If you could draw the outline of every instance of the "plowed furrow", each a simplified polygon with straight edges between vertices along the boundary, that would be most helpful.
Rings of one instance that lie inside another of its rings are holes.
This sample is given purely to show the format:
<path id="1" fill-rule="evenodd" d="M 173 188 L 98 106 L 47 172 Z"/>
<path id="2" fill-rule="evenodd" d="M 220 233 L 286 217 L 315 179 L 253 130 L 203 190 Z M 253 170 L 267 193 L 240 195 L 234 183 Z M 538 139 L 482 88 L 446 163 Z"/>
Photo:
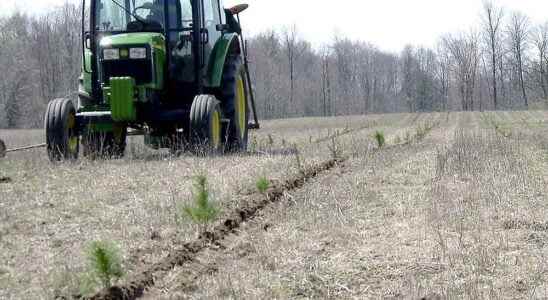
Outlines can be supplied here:
<path id="1" fill-rule="evenodd" d="M 299 175 L 289 180 L 278 186 L 271 187 L 264 195 L 259 193 L 251 195 L 242 201 L 242 206 L 236 210 L 226 219 L 211 231 L 203 233 L 197 240 L 184 245 L 179 249 L 175 250 L 159 262 L 152 265 L 149 269 L 142 273 L 133 277 L 128 283 L 119 285 L 103 290 L 89 299 L 97 300 L 100 299 L 135 299 L 143 295 L 146 288 L 154 285 L 156 274 L 170 270 L 177 266 L 193 261 L 198 253 L 214 245 L 239 228 L 241 224 L 253 218 L 257 213 L 271 203 L 279 201 L 286 192 L 299 188 L 305 185 L 308 180 L 317 177 L 320 173 L 328 171 L 346 159 L 332 159 L 321 164 L 307 168 Z"/>

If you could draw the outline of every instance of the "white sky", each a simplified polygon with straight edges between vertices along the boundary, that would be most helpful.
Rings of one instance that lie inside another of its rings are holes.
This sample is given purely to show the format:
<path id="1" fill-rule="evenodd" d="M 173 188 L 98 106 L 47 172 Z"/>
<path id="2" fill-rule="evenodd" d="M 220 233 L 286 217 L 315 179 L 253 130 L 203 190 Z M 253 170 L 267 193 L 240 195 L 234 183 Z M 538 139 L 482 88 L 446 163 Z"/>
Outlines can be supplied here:
<path id="1" fill-rule="evenodd" d="M 319 46 L 332 40 L 336 33 L 353 39 L 371 42 L 385 50 L 398 51 L 406 44 L 433 46 L 441 34 L 467 29 L 479 23 L 479 15 L 482 4 L 482 0 L 224 0 L 227 6 L 244 2 L 251 4 L 249 10 L 242 14 L 244 29 L 253 34 L 272 28 L 279 29 L 296 24 L 301 36 Z M 495 3 L 503 6 L 508 10 L 519 10 L 530 16 L 533 22 L 548 22 L 548 0 L 499 0 Z M 16 8 L 34 14 L 42 12 L 52 5 L 59 5 L 66 1 L 76 2 L 80 0 L 0 0 L 0 14 L 10 13 Z"/>

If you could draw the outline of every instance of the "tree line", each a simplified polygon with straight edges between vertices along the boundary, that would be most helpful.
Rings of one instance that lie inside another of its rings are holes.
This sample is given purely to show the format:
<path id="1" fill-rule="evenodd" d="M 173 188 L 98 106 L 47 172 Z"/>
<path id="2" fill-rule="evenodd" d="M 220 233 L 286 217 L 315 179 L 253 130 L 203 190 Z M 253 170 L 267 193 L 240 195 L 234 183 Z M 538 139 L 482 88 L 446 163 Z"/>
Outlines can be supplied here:
<path id="1" fill-rule="evenodd" d="M 383 51 L 377 45 L 336 36 L 331 43 L 315 48 L 300 35 L 296 25 L 279 31 L 270 31 L 259 34 L 247 40 L 259 116 L 263 119 L 310 116 L 329 116 L 374 113 L 477 110 L 500 110 L 542 108 L 548 103 L 548 21 L 542 24 L 535 24 L 524 14 L 514 11 L 507 11 L 491 2 L 484 2 L 478 23 L 460 32 L 446 34 L 440 37 L 436 45 L 431 48 L 408 45 L 399 53 Z M 81 61 L 80 19 L 81 8 L 70 3 L 41 15 L 31 16 L 16 12 L 8 17 L 0 17 L 0 124 L 1 128 L 30 127 L 42 127 L 43 113 L 48 101 L 57 97 L 76 98 Z"/>

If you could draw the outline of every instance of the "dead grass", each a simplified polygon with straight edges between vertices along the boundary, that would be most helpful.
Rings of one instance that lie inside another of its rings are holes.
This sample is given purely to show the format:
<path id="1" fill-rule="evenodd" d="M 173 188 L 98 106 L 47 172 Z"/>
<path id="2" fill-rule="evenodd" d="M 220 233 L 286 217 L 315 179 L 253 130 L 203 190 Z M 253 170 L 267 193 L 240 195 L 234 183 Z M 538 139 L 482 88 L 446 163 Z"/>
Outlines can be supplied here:
<path id="1" fill-rule="evenodd" d="M 220 249 L 203 254 L 196 266 L 174 270 L 147 297 L 151 299 L 176 297 L 181 299 L 224 298 L 238 299 L 289 298 L 352 298 L 461 299 L 502 298 L 546 298 L 546 201 L 545 194 L 546 163 L 539 150 L 534 144 L 509 139 L 484 126 L 479 114 L 455 113 L 433 130 L 421 141 L 389 148 L 385 151 L 372 151 L 369 141 L 349 136 L 355 146 L 345 148 L 346 152 L 353 154 L 351 160 L 337 170 L 310 183 L 303 189 L 286 197 L 285 201 L 270 209 L 223 245 Z M 400 128 L 390 131 L 389 136 L 399 135 L 409 129 Z M 352 151 L 356 148 L 369 149 L 369 151 Z"/>
<path id="2" fill-rule="evenodd" d="M 299 172 L 296 153 L 300 164 L 308 166 L 330 159 L 334 154 L 351 158 L 332 172 L 307 183 L 304 188 L 286 195 L 284 201 L 271 206 L 218 246 L 200 254 L 197 261 L 163 274 L 146 298 L 212 299 L 359 298 L 536 298 L 547 297 L 546 272 L 548 205 L 546 199 L 547 163 L 544 145 L 548 145 L 546 114 L 537 112 L 493 113 L 485 114 L 513 132 L 512 138 L 497 133 L 481 113 L 422 114 L 323 119 L 301 119 L 266 122 L 263 129 L 255 134 L 256 148 L 264 154 L 208 158 L 184 157 L 175 160 L 165 153 L 151 152 L 133 142 L 129 158 L 116 161 L 101 161 L 51 166 L 40 151 L 11 155 L 0 163 L 0 177 L 9 176 L 13 182 L 0 183 L 0 261 L 6 261 L 0 268 L 0 297 L 35 299 L 78 293 L 77 274 L 83 270 L 85 245 L 94 239 L 115 240 L 123 251 L 124 267 L 132 274 L 157 261 L 178 245 L 197 237 L 197 226 L 177 219 L 177 206 L 189 203 L 192 176 L 200 172 L 207 175 L 214 193 L 225 213 L 238 207 L 239 196 L 254 191 L 257 179 L 263 176 L 275 182 Z M 12 146 L 41 140 L 41 133 L 0 132 L 1 137 Z M 385 132 L 387 147 L 379 151 L 371 138 L 376 130 Z M 433 127 L 416 138 L 417 128 Z M 284 151 L 296 145 L 298 151 Z M 406 132 L 411 142 L 405 142 Z"/>
<path id="3" fill-rule="evenodd" d="M 132 140 L 127 159 L 112 161 L 83 161 L 55 166 L 48 163 L 44 154 L 39 150 L 9 155 L 7 159 L 0 161 L 0 176 L 10 176 L 12 182 L 0 185 L 0 240 L 0 259 L 6 262 L 1 271 L 0 284 L 10 288 L 0 290 L 0 298 L 38 298 L 78 294 L 78 281 L 75 275 L 84 271 L 83 253 L 88 243 L 94 240 L 109 240 L 117 242 L 123 250 L 125 267 L 130 274 L 162 258 L 173 246 L 195 238 L 199 233 L 196 226 L 178 218 L 179 207 L 191 202 L 191 180 L 194 175 L 204 173 L 209 179 L 215 198 L 220 201 L 223 211 L 229 212 L 238 206 L 238 196 L 254 186 L 256 179 L 265 175 L 275 182 L 299 172 L 293 153 L 254 155 L 200 158 L 190 156 L 174 159 L 163 152 L 150 151 L 139 145 L 139 141 Z M 298 146 L 302 166 L 312 165 L 331 158 L 326 144 L 308 144 L 309 138 L 300 135 L 296 138 L 288 133 L 288 139 Z M 2 136 L 11 147 L 41 142 L 41 132 L 3 131 Z M 363 125 L 364 117 L 350 124 L 347 119 L 329 120 L 329 126 L 344 128 Z M 270 147 L 283 149 L 284 145 L 277 141 Z M 292 132 L 302 132 L 296 126 Z"/>

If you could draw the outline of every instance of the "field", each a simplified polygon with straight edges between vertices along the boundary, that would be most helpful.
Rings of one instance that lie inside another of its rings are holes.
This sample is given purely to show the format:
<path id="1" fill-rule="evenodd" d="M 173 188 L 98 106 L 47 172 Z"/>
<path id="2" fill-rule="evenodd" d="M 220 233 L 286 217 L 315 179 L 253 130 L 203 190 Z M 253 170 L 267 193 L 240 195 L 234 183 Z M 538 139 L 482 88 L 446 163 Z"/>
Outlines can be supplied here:
<path id="1" fill-rule="evenodd" d="M 92 294 L 98 299 L 123 293 L 146 299 L 287 299 L 328 298 L 483 299 L 544 299 L 548 297 L 548 187 L 548 113 L 536 111 L 517 112 L 402 114 L 269 121 L 251 138 L 250 153 L 218 157 L 170 157 L 168 153 L 146 150 L 139 139 L 132 140 L 125 159 L 110 161 L 82 161 L 57 165 L 50 165 L 42 149 L 10 155 L 0 161 L 0 299 L 32 299 L 69 298 Z M 87 267 L 86 250 L 92 241 L 108 241 L 116 244 L 121 253 L 124 276 L 110 290 L 84 284 Z M 192 202 L 192 186 L 196 175 L 206 175 L 211 196 L 221 208 L 221 215 L 209 225 L 195 225 L 181 211 Z M 42 142 L 42 131 L 0 131 L 0 136 L 10 147 Z M 256 190 L 256 181 L 262 177 L 269 179 L 270 188 L 262 193 Z M 385 137 L 385 144 L 381 147 L 375 138 L 377 133 Z"/>

